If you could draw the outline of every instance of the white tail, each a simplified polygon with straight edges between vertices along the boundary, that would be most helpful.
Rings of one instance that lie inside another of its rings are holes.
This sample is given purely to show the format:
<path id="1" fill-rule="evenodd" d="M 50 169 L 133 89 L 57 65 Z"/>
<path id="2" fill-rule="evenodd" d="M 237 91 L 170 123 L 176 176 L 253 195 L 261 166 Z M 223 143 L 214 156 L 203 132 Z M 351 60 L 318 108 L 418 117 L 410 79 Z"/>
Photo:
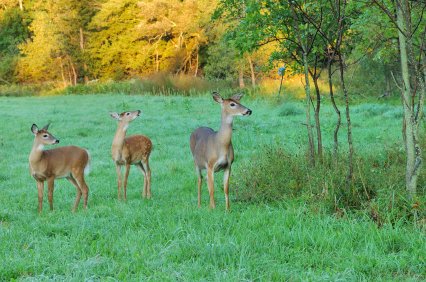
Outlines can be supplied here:
<path id="1" fill-rule="evenodd" d="M 116 170 L 118 179 L 117 183 L 118 187 L 118 200 L 121 196 L 121 185 L 122 181 L 121 168 L 125 164 L 124 186 L 123 184 L 124 192 L 124 198 L 126 201 L 126 191 L 127 183 L 130 167 L 130 165 L 136 165 L 144 175 L 144 185 L 142 195 L 144 197 L 151 198 L 151 171 L 149 165 L 149 158 L 152 148 L 152 143 L 150 139 L 143 135 L 136 135 L 125 137 L 129 123 L 135 119 L 140 115 L 141 110 L 124 112 L 120 114 L 116 113 L 110 113 L 111 117 L 118 120 L 118 127 L 112 143 L 112 157 L 116 165 Z"/>
<path id="2" fill-rule="evenodd" d="M 220 130 L 216 132 L 212 129 L 207 127 L 201 127 L 197 129 L 191 134 L 190 141 L 190 145 L 198 178 L 198 206 L 201 207 L 201 196 L 202 174 L 202 170 L 206 169 L 211 208 L 215 208 L 214 195 L 214 173 L 220 170 L 224 170 L 224 189 L 226 205 L 226 210 L 230 209 L 229 198 L 229 179 L 231 171 L 231 166 L 234 159 L 234 153 L 231 140 L 232 134 L 233 117 L 239 115 L 243 116 L 247 115 L 251 115 L 252 111 L 240 103 L 242 94 L 233 95 L 230 99 L 224 99 L 217 93 L 213 93 L 213 99 L 222 106 L 222 118 Z"/>
<path id="3" fill-rule="evenodd" d="M 73 208 L 74 212 L 77 208 L 82 194 L 84 201 L 84 208 L 87 208 L 88 192 L 88 187 L 84 178 L 84 171 L 88 168 L 89 158 L 88 151 L 76 146 L 69 146 L 61 147 L 49 150 L 44 150 L 44 145 L 50 145 L 59 143 L 58 139 L 48 132 L 49 124 L 39 130 L 37 125 L 33 124 L 31 130 L 35 136 L 32 149 L 29 158 L 30 172 L 36 181 L 38 190 L 38 211 L 42 212 L 42 207 L 44 184 L 46 180 L 48 184 L 48 197 L 50 208 L 53 211 L 53 202 L 54 180 L 58 178 L 66 178 L 76 187 L 77 194 Z"/>

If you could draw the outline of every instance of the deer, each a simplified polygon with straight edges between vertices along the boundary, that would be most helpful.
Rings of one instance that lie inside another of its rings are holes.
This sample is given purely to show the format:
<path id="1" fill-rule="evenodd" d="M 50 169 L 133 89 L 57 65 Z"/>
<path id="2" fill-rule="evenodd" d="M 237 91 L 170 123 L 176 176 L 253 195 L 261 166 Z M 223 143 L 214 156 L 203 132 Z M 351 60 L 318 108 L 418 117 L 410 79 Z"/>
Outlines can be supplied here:
<path id="1" fill-rule="evenodd" d="M 137 166 L 144 176 L 144 183 L 142 197 L 150 199 L 151 197 L 151 172 L 149 164 L 149 159 L 152 149 L 152 142 L 147 136 L 141 135 L 133 135 L 126 138 L 126 133 L 130 123 L 138 117 L 139 117 L 141 113 L 140 109 L 135 111 L 128 111 L 120 113 L 112 112 L 110 114 L 112 118 L 117 120 L 118 122 L 117 130 L 113 139 L 111 148 L 112 158 L 116 166 L 118 193 L 118 199 L 120 200 L 121 195 L 122 177 L 122 166 L 125 165 L 124 183 L 123 187 L 124 193 L 124 200 L 128 199 L 126 191 L 128 178 L 131 164 Z"/>
<path id="2" fill-rule="evenodd" d="M 251 110 L 240 103 L 243 94 L 237 94 L 228 99 L 222 98 L 218 92 L 212 92 L 213 100 L 221 105 L 221 125 L 219 130 L 215 132 L 212 128 L 206 127 L 200 127 L 193 131 L 190 137 L 190 148 L 192 153 L 198 180 L 197 186 L 198 190 L 198 207 L 201 208 L 202 171 L 206 170 L 207 178 L 207 182 L 210 200 L 210 208 L 215 208 L 214 191 L 214 173 L 224 169 L 224 178 L 223 178 L 226 207 L 226 211 L 230 211 L 229 192 L 229 180 L 231 172 L 231 166 L 234 160 L 234 152 L 231 139 L 232 138 L 233 120 L 235 116 L 247 116 L 252 114 Z"/>
<path id="3" fill-rule="evenodd" d="M 44 182 L 47 181 L 48 191 L 48 199 L 51 211 L 53 208 L 53 203 L 54 181 L 59 178 L 65 178 L 78 190 L 72 211 L 75 212 L 79 204 L 81 196 L 83 195 L 84 201 L 83 208 L 87 208 L 88 195 L 89 189 L 85 181 L 84 174 L 89 172 L 90 166 L 90 161 L 89 152 L 85 149 L 75 146 L 65 146 L 47 150 L 43 150 L 46 145 L 51 145 L 58 144 L 59 140 L 48 131 L 49 124 L 40 129 L 34 123 L 31 127 L 31 131 L 34 135 L 34 142 L 29 157 L 29 167 L 31 176 L 36 180 L 38 192 L 38 212 L 42 213 L 42 207 L 44 188 Z"/>

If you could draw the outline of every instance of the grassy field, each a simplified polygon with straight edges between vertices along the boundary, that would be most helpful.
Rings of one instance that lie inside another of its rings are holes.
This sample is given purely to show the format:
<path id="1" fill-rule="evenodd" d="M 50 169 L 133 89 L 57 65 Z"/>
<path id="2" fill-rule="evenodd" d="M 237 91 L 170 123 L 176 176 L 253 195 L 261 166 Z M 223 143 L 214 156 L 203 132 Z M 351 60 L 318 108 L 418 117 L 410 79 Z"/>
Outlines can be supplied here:
<path id="1" fill-rule="evenodd" d="M 0 136 L 0 280 L 152 280 L 156 281 L 185 280 L 336 281 L 381 281 L 426 280 L 426 240 L 424 232 L 409 224 L 385 225 L 380 228 L 368 218 L 348 216 L 341 218 L 326 214 L 312 212 L 302 200 L 293 199 L 276 204 L 252 204 L 235 201 L 232 193 L 237 179 L 242 177 L 243 166 L 265 146 L 279 144 L 290 151 L 305 150 L 305 135 L 303 107 L 302 102 L 285 102 L 280 104 L 270 101 L 243 98 L 242 102 L 253 110 L 253 116 L 235 119 L 233 140 L 236 157 L 231 178 L 231 213 L 225 213 L 223 192 L 221 188 L 222 173 L 216 174 L 216 210 L 209 210 L 207 188 L 203 186 L 203 208 L 197 209 L 196 179 L 189 147 L 189 135 L 197 126 L 206 125 L 218 129 L 221 110 L 208 95 L 197 97 L 126 96 L 121 95 L 0 98 L 0 111 L 2 118 Z M 92 160 L 92 171 L 86 178 L 90 189 L 88 209 L 70 213 L 76 191 L 67 180 L 57 180 L 54 196 L 55 211 L 49 212 L 46 196 L 42 215 L 37 214 L 37 188 L 28 171 L 28 157 L 33 139 L 30 129 L 32 123 L 42 126 L 51 121 L 50 132 L 61 140 L 60 146 L 72 144 L 90 149 Z M 136 168 L 132 168 L 129 179 L 128 202 L 117 201 L 116 177 L 114 166 L 110 156 L 110 145 L 117 125 L 108 112 L 141 109 L 143 114 L 131 124 L 128 134 L 142 133 L 152 138 L 154 149 L 151 158 L 153 199 L 141 200 L 142 176 Z M 362 153 L 375 152 L 379 155 L 386 146 L 400 144 L 401 106 L 365 103 L 353 107 L 353 120 L 355 149 Z M 325 105 L 322 114 L 325 145 L 330 149 L 334 118 L 332 108 Z"/>

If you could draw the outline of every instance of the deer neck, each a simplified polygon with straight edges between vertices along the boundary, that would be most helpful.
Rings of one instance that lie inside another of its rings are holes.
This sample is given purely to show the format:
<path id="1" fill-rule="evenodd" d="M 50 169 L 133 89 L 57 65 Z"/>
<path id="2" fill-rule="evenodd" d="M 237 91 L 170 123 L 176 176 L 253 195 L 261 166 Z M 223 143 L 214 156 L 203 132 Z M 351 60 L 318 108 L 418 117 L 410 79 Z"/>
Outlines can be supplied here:
<path id="1" fill-rule="evenodd" d="M 121 158 L 121 154 L 123 149 L 124 143 L 124 141 L 126 134 L 128 126 L 128 124 L 119 123 L 118 126 L 117 130 L 113 139 L 112 146 L 112 153 L 113 157 L 115 160 L 119 160 Z"/>
<path id="2" fill-rule="evenodd" d="M 39 162 L 42 158 L 43 153 L 44 145 L 40 143 L 35 140 L 33 144 L 33 145 L 29 158 L 30 163 L 33 165 Z"/>
<path id="3" fill-rule="evenodd" d="M 216 136 L 217 140 L 219 141 L 220 145 L 226 148 L 230 146 L 232 136 L 233 116 L 229 115 L 224 112 L 222 112 L 221 126 Z"/>

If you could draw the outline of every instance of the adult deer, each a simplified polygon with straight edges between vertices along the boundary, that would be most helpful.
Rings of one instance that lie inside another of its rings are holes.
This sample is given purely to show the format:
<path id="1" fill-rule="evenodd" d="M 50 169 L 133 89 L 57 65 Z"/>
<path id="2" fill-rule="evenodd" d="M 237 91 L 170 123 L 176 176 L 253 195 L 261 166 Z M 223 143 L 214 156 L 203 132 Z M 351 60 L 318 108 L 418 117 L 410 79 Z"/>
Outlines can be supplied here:
<path id="1" fill-rule="evenodd" d="M 77 194 L 73 208 L 74 212 L 77 208 L 81 197 L 83 194 L 84 202 L 84 208 L 87 208 L 88 192 L 88 187 L 85 181 L 84 176 L 85 172 L 88 172 L 89 166 L 89 155 L 87 150 L 76 146 L 66 146 L 48 150 L 44 150 L 45 145 L 59 144 L 59 140 L 50 133 L 48 131 L 49 124 L 38 130 L 37 124 L 33 124 L 31 130 L 35 137 L 29 159 L 30 173 L 36 181 L 38 190 L 38 208 L 39 214 L 42 210 L 43 193 L 44 187 L 44 182 L 47 181 L 48 187 L 48 199 L 51 211 L 53 208 L 54 180 L 58 178 L 66 178 L 76 187 Z"/>
<path id="2" fill-rule="evenodd" d="M 151 171 L 149 165 L 149 158 L 152 148 L 152 143 L 150 139 L 143 135 L 136 135 L 125 137 L 129 124 L 141 114 L 140 110 L 135 111 L 129 111 L 119 114 L 115 112 L 110 113 L 111 117 L 118 120 L 118 126 L 112 144 L 112 158 L 116 165 L 116 169 L 118 180 L 118 200 L 121 196 L 121 191 L 122 177 L 121 173 L 123 164 L 125 166 L 124 185 L 123 184 L 124 192 L 124 201 L 127 198 L 126 193 L 127 182 L 130 168 L 130 165 L 136 165 L 141 170 L 144 175 L 144 184 L 142 196 L 144 197 L 151 198 Z"/>
<path id="3" fill-rule="evenodd" d="M 229 179 L 231 171 L 231 166 L 234 159 L 234 153 L 231 140 L 233 121 L 234 116 L 239 116 L 251 115 L 252 111 L 246 107 L 239 103 L 243 94 L 237 94 L 228 99 L 223 99 L 216 91 L 212 95 L 214 100 L 221 105 L 222 111 L 221 125 L 220 129 L 216 133 L 213 129 L 206 127 L 200 127 L 191 134 L 190 141 L 190 145 L 198 178 L 198 208 L 201 204 L 202 170 L 207 169 L 207 181 L 210 199 L 210 208 L 215 208 L 214 193 L 214 173 L 220 170 L 224 170 L 224 189 L 226 205 L 226 210 L 229 210 L 230 206 L 228 193 L 229 191 Z"/>

